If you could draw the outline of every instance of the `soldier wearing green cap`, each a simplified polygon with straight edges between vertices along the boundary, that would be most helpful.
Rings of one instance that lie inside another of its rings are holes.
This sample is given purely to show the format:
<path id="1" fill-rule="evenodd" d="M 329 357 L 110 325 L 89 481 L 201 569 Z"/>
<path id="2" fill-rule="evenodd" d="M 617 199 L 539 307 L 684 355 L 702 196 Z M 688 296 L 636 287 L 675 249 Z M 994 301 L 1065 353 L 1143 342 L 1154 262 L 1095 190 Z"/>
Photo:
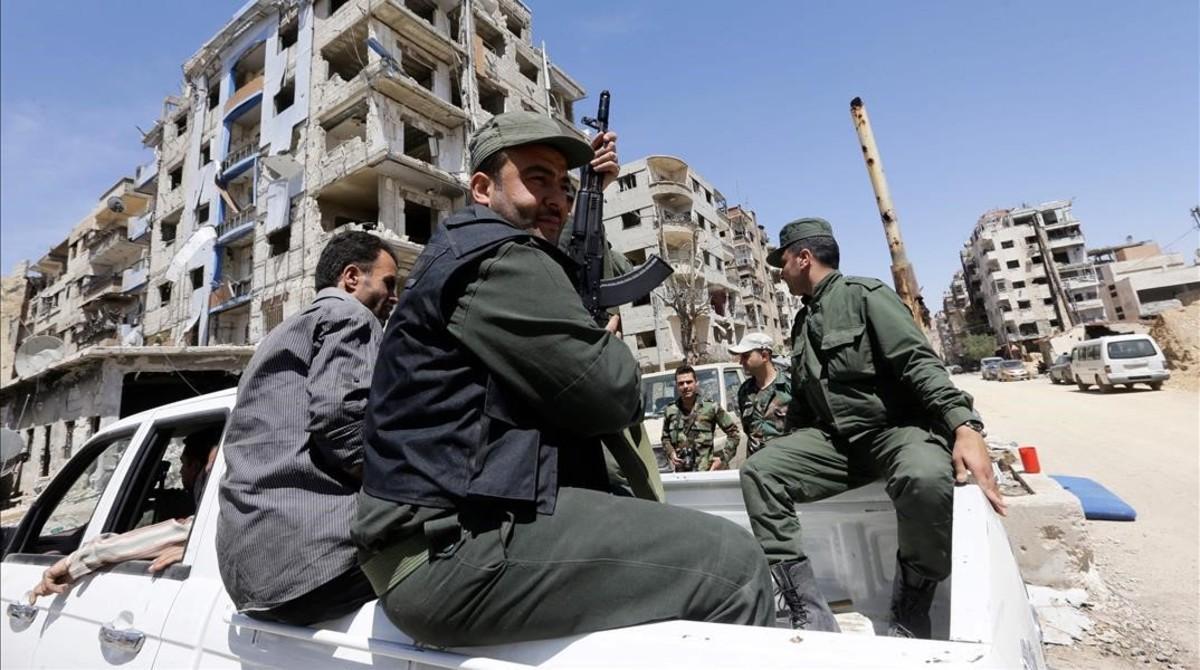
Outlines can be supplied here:
<path id="1" fill-rule="evenodd" d="M 899 549 L 892 597 L 890 635 L 930 637 L 929 611 L 937 584 L 950 574 L 952 487 L 972 473 L 998 512 L 1004 510 L 971 396 L 955 388 L 927 340 L 896 293 L 877 279 L 843 276 L 838 270 L 840 253 L 829 223 L 821 218 L 803 218 L 787 224 L 781 232 L 780 246 L 769 254 L 767 262 L 778 268 L 792 293 L 803 297 L 804 307 L 792 327 L 792 402 L 787 411 L 789 434 L 769 441 L 740 468 L 742 488 L 752 528 L 764 549 L 797 629 L 837 630 L 837 624 L 817 584 L 801 543 L 801 526 L 794 509 L 795 503 L 819 500 L 882 477 L 897 512 Z"/>
<path id="2" fill-rule="evenodd" d="M 615 334 L 617 320 L 598 328 L 582 304 L 570 279 L 571 262 L 556 243 L 573 204 L 569 170 L 589 162 L 610 180 L 617 171 L 614 133 L 595 138 L 591 146 L 544 115 L 520 112 L 495 115 L 471 140 L 470 204 L 438 226 L 410 273 L 384 334 L 367 409 L 363 486 L 352 531 L 364 568 L 390 621 L 419 642 L 439 646 L 469 646 L 543 639 L 673 618 L 767 626 L 774 617 L 770 576 L 761 548 L 733 523 L 709 515 L 648 500 L 610 494 L 602 440 L 639 424 L 642 416 L 639 368 L 628 347 Z M 696 542 L 715 550 L 695 551 Z"/>

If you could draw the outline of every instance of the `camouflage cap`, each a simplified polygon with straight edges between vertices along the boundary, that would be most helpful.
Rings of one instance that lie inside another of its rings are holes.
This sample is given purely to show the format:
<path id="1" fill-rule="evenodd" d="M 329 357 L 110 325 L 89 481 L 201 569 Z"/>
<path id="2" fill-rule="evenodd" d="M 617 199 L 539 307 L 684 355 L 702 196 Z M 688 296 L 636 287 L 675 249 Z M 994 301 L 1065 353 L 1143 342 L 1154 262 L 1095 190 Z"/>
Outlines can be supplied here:
<path id="1" fill-rule="evenodd" d="M 783 264 L 783 252 L 791 245 L 796 242 L 810 237 L 821 236 L 833 237 L 832 228 L 829 222 L 821 218 L 815 217 L 804 217 L 788 223 L 781 229 L 779 246 L 768 254 L 767 263 L 774 267 L 781 268 Z"/>
<path id="2" fill-rule="evenodd" d="M 546 144 L 558 149 L 566 159 L 568 169 L 578 167 L 591 161 L 595 154 L 590 145 L 546 115 L 527 111 L 518 111 L 500 114 L 493 117 L 476 131 L 470 142 L 470 170 L 474 173 L 485 160 L 499 151 L 526 144 Z"/>
<path id="3" fill-rule="evenodd" d="M 728 351 L 732 354 L 741 354 L 756 350 L 772 350 L 774 345 L 771 337 L 765 333 L 759 332 L 753 332 L 745 335 L 740 342 L 735 345 L 728 347 Z"/>

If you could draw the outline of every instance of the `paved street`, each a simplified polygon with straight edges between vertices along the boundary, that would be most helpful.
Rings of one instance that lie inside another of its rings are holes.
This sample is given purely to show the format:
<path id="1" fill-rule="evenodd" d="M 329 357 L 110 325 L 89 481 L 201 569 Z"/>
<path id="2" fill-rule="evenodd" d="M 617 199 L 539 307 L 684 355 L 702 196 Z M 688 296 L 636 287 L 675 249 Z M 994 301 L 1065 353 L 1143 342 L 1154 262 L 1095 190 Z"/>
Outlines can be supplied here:
<path id="1" fill-rule="evenodd" d="M 1163 635 L 1174 641 L 1180 650 L 1173 661 L 1196 668 L 1198 641 L 1198 509 L 1198 452 L 1200 448 L 1200 406 L 1196 392 L 1169 387 L 1157 393 L 1141 388 L 1104 395 L 1078 391 L 1075 386 L 1055 386 L 1042 377 L 1029 382 L 1003 383 L 982 381 L 976 373 L 954 376 L 955 383 L 974 395 L 992 437 L 1037 446 L 1044 473 L 1092 477 L 1131 504 L 1138 512 L 1137 522 L 1087 522 L 1103 579 L 1120 595 L 1129 598 Z M 1088 667 L 1088 661 L 1072 662 L 1072 658 L 1089 652 L 1084 648 L 1075 653 L 1053 655 L 1065 667 Z M 1128 667 L 1129 660 L 1105 659 L 1105 667 Z"/>

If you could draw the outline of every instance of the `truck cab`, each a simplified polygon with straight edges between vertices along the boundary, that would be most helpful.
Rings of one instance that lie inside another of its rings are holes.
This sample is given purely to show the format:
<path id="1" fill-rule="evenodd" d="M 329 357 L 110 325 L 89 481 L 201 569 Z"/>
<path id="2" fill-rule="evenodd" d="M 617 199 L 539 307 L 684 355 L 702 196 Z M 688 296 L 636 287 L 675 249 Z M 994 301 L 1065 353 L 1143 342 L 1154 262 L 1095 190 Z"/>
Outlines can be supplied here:
<path id="1" fill-rule="evenodd" d="M 0 581 L 0 602 L 6 619 L 0 627 L 0 667 L 148 668 L 464 668 L 694 668 L 699 667 L 828 668 L 1045 668 L 1040 633 L 1003 527 L 977 486 L 961 486 L 955 491 L 951 580 L 940 585 L 933 611 L 935 640 L 884 638 L 892 565 L 897 545 L 894 508 L 879 483 L 797 508 L 806 525 L 805 542 L 825 594 L 834 602 L 847 632 L 836 634 L 673 620 L 548 640 L 473 648 L 444 649 L 422 646 L 394 627 L 374 601 L 349 615 L 307 627 L 259 621 L 237 613 L 219 577 L 216 547 L 217 489 L 226 465 L 218 456 L 197 504 L 182 561 L 155 577 L 148 574 L 149 561 L 130 561 L 84 576 L 65 593 L 28 603 L 27 595 L 50 564 L 102 533 L 120 533 L 155 522 L 169 512 L 162 502 L 176 497 L 178 451 L 185 436 L 225 423 L 236 398 L 233 389 L 180 402 L 119 420 L 90 439 L 55 477 L 24 517 L 4 552 Z M 690 507 L 731 520 L 750 531 L 736 471 L 664 475 L 667 503 Z"/>

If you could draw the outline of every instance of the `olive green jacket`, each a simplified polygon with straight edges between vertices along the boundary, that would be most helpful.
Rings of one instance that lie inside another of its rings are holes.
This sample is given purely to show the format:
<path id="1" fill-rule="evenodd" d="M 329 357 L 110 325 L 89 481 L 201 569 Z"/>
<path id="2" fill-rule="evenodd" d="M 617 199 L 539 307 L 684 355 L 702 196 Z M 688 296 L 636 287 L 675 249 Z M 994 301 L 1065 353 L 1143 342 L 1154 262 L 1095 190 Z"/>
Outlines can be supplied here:
<path id="1" fill-rule="evenodd" d="M 766 388 L 760 389 L 754 377 L 750 377 L 738 388 L 737 399 L 742 426 L 747 436 L 747 456 L 762 448 L 767 440 L 787 434 L 787 410 L 792 400 L 791 380 L 787 373 L 781 371 L 776 373 L 775 379 Z"/>
<path id="2" fill-rule="evenodd" d="M 788 410 L 789 428 L 816 426 L 850 439 L 888 425 L 922 425 L 947 435 L 965 422 L 976 419 L 971 396 L 955 387 L 942 364 L 897 294 L 878 279 L 843 276 L 835 270 L 818 284 L 797 317 L 792 332 L 792 375 L 793 401 Z"/>

